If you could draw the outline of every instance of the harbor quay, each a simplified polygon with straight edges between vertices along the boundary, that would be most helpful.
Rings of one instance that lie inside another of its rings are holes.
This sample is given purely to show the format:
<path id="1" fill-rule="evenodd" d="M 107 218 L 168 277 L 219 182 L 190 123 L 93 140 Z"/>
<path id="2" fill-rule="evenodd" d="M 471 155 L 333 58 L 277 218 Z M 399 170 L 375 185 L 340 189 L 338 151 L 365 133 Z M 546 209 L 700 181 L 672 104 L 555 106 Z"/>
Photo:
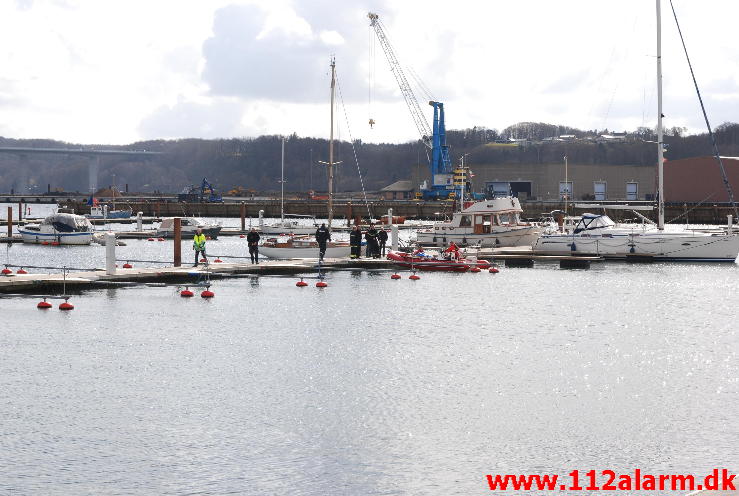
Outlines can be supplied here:
<path id="1" fill-rule="evenodd" d="M 264 217 L 281 217 L 281 199 L 265 199 L 225 198 L 223 203 L 194 203 L 178 202 L 175 197 L 158 197 L 126 197 L 119 203 L 135 212 L 142 212 L 146 223 L 165 217 L 186 216 L 211 217 L 258 217 L 261 210 Z M 454 201 L 395 200 L 371 200 L 366 203 L 361 199 L 339 199 L 334 200 L 334 217 L 348 220 L 356 219 L 379 218 L 392 208 L 395 215 L 411 219 L 434 220 L 450 214 L 459 207 Z M 679 219 L 679 223 L 706 224 L 724 224 L 727 216 L 735 212 L 729 203 L 711 203 L 665 202 L 665 215 L 666 219 Z M 6 195 L 0 197 L 0 202 L 20 205 L 17 213 L 13 214 L 18 218 L 23 210 L 22 205 L 53 203 L 82 215 L 91 213 L 86 199 L 78 198 Z M 520 202 L 524 212 L 522 217 L 533 220 L 553 211 L 566 210 L 574 216 L 593 211 L 598 202 L 588 201 L 588 208 L 581 208 L 572 203 L 568 205 L 559 201 L 538 201 L 529 200 Z M 326 201 L 302 199 L 285 199 L 282 207 L 285 215 L 309 215 L 319 218 L 326 218 L 328 214 Z M 631 215 L 627 210 L 610 212 L 615 220 L 627 220 Z M 645 211 L 644 215 L 652 220 L 656 219 L 656 211 Z M 135 222 L 134 217 L 115 221 L 120 223 Z M 653 204 L 650 202 L 624 202 L 630 204 Z M 612 206 L 613 201 L 601 202 Z"/>

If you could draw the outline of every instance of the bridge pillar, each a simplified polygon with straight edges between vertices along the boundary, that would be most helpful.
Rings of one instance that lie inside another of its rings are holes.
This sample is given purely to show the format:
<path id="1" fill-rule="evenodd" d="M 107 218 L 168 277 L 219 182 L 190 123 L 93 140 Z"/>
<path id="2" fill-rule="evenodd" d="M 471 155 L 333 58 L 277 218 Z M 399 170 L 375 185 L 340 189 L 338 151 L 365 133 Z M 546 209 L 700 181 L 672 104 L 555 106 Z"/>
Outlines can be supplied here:
<path id="1" fill-rule="evenodd" d="M 89 187 L 90 193 L 94 193 L 98 188 L 98 178 L 100 159 L 96 155 L 95 157 L 91 157 L 88 163 L 88 175 Z"/>

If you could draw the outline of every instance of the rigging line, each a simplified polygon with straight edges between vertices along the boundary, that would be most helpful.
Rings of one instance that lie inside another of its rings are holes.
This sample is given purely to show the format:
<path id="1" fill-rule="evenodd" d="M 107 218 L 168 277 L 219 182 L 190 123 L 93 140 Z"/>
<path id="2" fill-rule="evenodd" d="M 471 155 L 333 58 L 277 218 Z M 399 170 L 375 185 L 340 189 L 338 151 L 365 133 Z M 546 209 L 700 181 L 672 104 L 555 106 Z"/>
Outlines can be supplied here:
<path id="1" fill-rule="evenodd" d="M 669 221 L 665 222 L 667 223 L 671 223 L 676 221 L 687 215 L 692 211 L 699 207 L 708 200 L 713 197 L 716 193 L 716 191 L 715 191 L 710 194 L 700 201 L 694 206 L 683 213 L 674 218 Z"/>
<path id="2" fill-rule="evenodd" d="M 721 172 L 724 185 L 728 194 L 729 200 L 733 207 L 735 218 L 739 219 L 739 210 L 735 202 L 732 188 L 727 177 L 726 173 L 717 145 L 716 140 L 709 122 L 705 108 L 689 56 L 679 23 L 677 17 L 672 0 L 670 0 L 670 4 L 687 61 L 705 121 L 712 144 L 715 156 L 717 160 Z"/>
<path id="3" fill-rule="evenodd" d="M 355 144 L 352 135 L 349 123 L 348 115 L 346 109 L 343 99 L 343 95 L 337 70 L 336 75 L 336 85 L 338 90 L 339 98 L 344 114 L 350 141 L 356 165 L 364 199 L 370 221 L 371 221 L 372 216 L 365 189 L 361 172 L 359 165 Z"/>

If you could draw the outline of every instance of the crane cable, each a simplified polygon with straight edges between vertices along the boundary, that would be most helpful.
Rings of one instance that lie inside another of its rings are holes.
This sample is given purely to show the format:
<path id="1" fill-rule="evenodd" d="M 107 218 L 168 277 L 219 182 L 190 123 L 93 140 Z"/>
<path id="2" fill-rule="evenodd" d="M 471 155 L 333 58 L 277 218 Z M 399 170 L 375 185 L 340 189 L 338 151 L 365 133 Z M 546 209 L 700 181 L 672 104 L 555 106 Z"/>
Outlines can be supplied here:
<path id="1" fill-rule="evenodd" d="M 371 26 L 368 26 L 368 45 L 369 49 L 368 66 L 368 122 L 371 129 L 373 129 L 375 122 L 372 116 L 373 112 L 372 103 L 372 97 L 375 90 L 376 58 L 375 54 L 376 52 L 375 37 Z"/>
<path id="2" fill-rule="evenodd" d="M 370 221 L 372 218 L 371 210 L 367 198 L 366 191 L 364 186 L 363 179 L 359 164 L 355 144 L 352 135 L 347 112 L 343 99 L 338 70 L 335 73 L 336 82 L 339 98 L 343 111 L 347 128 L 347 131 L 351 145 L 357 169 L 364 200 Z"/>

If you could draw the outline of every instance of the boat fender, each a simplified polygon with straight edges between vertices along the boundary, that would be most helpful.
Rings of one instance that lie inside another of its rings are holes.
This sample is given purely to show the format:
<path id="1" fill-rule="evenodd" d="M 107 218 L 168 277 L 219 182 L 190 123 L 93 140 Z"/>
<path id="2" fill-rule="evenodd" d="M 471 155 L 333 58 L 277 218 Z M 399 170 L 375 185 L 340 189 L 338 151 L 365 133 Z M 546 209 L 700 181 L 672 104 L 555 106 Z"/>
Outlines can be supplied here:
<path id="1" fill-rule="evenodd" d="M 465 244 L 467 244 L 467 240 L 466 237 L 463 237 L 462 243 Z"/>
<path id="2" fill-rule="evenodd" d="M 435 242 L 433 243 L 437 242 L 437 239 L 435 235 L 432 240 L 432 242 Z"/>
<path id="3" fill-rule="evenodd" d="M 573 241 L 570 246 L 571 247 L 571 251 L 574 252 L 576 251 L 576 243 Z"/>
<path id="4" fill-rule="evenodd" d="M 498 238 L 497 239 L 496 237 L 495 242 L 496 245 L 500 245 L 501 244 Z"/>
<path id="5" fill-rule="evenodd" d="M 633 244 L 630 248 L 629 252 L 632 254 L 635 253 L 635 248 Z"/>

